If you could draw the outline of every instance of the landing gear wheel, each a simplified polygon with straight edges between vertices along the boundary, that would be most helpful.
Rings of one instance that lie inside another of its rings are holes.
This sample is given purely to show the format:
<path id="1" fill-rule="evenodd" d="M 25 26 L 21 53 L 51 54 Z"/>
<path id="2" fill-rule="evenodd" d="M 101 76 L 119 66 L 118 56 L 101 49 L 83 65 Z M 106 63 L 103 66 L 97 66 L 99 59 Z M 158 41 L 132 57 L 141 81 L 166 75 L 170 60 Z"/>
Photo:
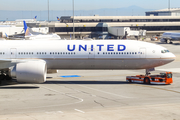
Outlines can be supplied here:
<path id="1" fill-rule="evenodd" d="M 5 80 L 9 80 L 8 81 L 13 79 L 8 75 L 6 75 L 5 78 Z"/>
<path id="2" fill-rule="evenodd" d="M 168 44 L 171 44 L 171 41 L 170 40 L 166 40 L 167 45 Z"/>
<path id="3" fill-rule="evenodd" d="M 173 42 L 170 42 L 170 44 L 173 44 Z"/>
<path id="4" fill-rule="evenodd" d="M 129 79 L 129 83 L 132 83 L 131 79 Z"/>
<path id="5" fill-rule="evenodd" d="M 1 80 L 5 80 L 6 76 L 3 74 L 0 75 L 0 80 L 3 81 Z"/>
<path id="6" fill-rule="evenodd" d="M 150 84 L 150 81 L 148 77 L 145 77 L 144 80 L 144 84 Z"/>

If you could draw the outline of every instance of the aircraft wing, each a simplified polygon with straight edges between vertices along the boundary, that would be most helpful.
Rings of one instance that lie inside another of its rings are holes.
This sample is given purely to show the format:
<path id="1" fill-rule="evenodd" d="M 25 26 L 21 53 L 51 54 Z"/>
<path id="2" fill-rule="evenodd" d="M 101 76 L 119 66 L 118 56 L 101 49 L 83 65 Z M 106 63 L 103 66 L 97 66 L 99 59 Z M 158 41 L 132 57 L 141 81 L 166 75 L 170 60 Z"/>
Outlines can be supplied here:
<path id="1" fill-rule="evenodd" d="M 21 63 L 31 61 L 43 61 L 45 60 L 37 59 L 0 59 L 0 64 L 3 63 Z"/>
<path id="2" fill-rule="evenodd" d="M 0 63 L 5 62 L 12 62 L 12 60 L 10 59 L 0 59 Z"/>

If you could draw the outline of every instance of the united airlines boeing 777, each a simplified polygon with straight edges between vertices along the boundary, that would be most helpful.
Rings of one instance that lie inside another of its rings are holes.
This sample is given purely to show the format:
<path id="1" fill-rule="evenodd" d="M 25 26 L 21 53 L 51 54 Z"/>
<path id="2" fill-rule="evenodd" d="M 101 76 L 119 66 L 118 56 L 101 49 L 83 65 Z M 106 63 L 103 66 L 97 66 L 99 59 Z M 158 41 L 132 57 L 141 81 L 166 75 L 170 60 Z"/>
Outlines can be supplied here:
<path id="1" fill-rule="evenodd" d="M 18 82 L 42 83 L 46 81 L 46 77 L 47 71 L 51 71 L 59 69 L 104 69 L 102 70 L 111 69 L 115 69 L 119 70 L 124 69 L 146 69 L 146 74 L 148 74 L 148 70 L 152 68 L 166 64 L 173 61 L 175 59 L 175 55 L 170 52 L 165 48 L 161 46 L 150 43 L 138 41 L 128 40 L 104 40 L 106 41 L 98 40 L 85 40 L 87 41 L 79 40 L 67 40 L 65 41 L 61 40 L 31 41 L 33 40 L 17 41 L 13 40 L 11 41 L 7 41 L 3 40 L 5 41 L 0 41 L 0 61 L 1 79 L 4 75 L 7 78 L 11 77 L 16 78 Z"/>

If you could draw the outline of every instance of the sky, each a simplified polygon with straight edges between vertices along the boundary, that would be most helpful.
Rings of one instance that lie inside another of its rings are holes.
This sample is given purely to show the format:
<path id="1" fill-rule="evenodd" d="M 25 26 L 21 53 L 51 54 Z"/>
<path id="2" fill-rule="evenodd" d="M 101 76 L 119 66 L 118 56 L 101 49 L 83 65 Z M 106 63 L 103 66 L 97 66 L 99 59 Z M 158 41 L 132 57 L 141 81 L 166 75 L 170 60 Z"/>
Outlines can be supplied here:
<path id="1" fill-rule="evenodd" d="M 93 10 L 105 8 L 117 8 L 128 7 L 133 5 L 141 7 L 147 9 L 161 9 L 168 8 L 168 2 L 169 0 L 74 0 L 75 10 Z M 40 11 L 47 10 L 48 2 L 48 0 L 0 0 L 0 10 L 10 10 L 17 11 L 15 10 L 26 11 Z M 49 6 L 50 10 L 72 10 L 72 0 L 49 0 Z M 170 0 L 171 5 L 171 7 L 180 7 L 180 0 Z"/>
<path id="2" fill-rule="evenodd" d="M 74 0 L 75 14 L 75 16 L 90 16 L 94 15 L 107 16 L 132 16 L 130 15 L 137 16 L 144 16 L 145 12 L 155 10 L 163 9 L 168 8 L 168 5 L 169 1 L 170 1 L 170 4 L 171 8 L 175 8 L 180 7 L 180 0 L 79 0 Z M 73 0 L 5 0 L 0 0 L 0 21 L 13 21 L 17 19 L 31 19 L 35 17 L 33 16 L 38 16 L 37 19 L 38 20 L 42 21 L 50 19 L 50 21 L 57 21 L 56 17 L 67 16 L 73 16 L 72 7 Z M 49 1 L 49 18 L 48 15 L 48 1 Z"/>

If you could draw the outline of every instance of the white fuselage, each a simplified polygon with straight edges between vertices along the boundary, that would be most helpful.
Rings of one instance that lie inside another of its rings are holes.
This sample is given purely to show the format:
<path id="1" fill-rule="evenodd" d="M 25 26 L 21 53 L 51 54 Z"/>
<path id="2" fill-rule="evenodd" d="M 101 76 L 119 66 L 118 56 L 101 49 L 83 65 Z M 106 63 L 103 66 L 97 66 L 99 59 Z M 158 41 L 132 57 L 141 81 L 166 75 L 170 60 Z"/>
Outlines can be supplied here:
<path id="1" fill-rule="evenodd" d="M 11 64 L 4 62 L 0 64 L 0 69 L 4 69 L 8 67 L 11 67 L 20 62 L 32 61 L 41 60 L 45 61 L 47 65 L 47 69 L 148 69 L 163 65 L 168 63 L 174 60 L 175 56 L 171 52 L 167 52 L 168 51 L 164 47 L 150 43 L 130 40 L 85 40 L 87 41 L 79 40 L 49 40 L 41 41 L 43 40 L 38 41 L 38 40 L 34 41 L 30 40 L 20 41 L 5 41 L 1 40 L 0 43 L 1 47 L 0 48 L 0 60 L 4 61 L 11 60 Z M 165 50 L 165 52 L 161 52 Z"/>

